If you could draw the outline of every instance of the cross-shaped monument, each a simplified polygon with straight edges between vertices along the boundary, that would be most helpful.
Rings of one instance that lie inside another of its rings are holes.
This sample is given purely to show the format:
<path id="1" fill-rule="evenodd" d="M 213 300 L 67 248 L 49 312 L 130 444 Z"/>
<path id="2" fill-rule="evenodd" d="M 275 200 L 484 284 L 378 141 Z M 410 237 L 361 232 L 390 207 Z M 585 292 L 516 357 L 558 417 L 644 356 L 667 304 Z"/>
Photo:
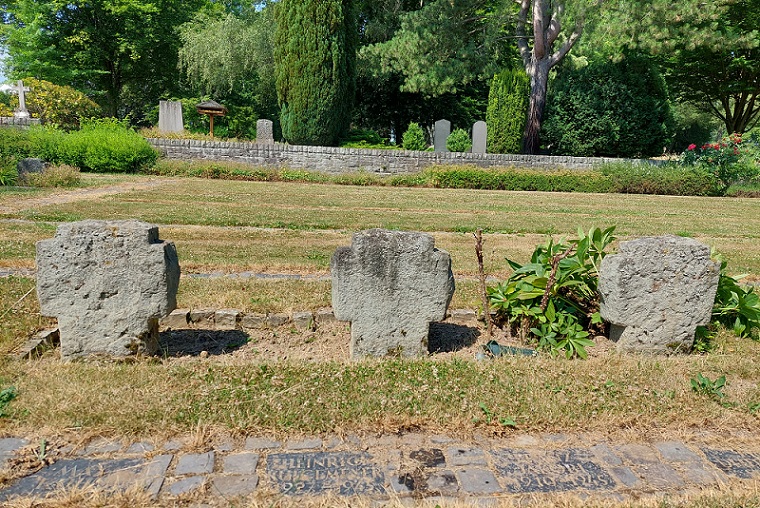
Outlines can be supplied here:
<path id="1" fill-rule="evenodd" d="M 14 113 L 14 117 L 19 118 L 29 118 L 30 115 L 26 107 L 26 100 L 25 93 L 32 90 L 28 87 L 24 87 L 22 80 L 18 80 L 17 85 L 11 88 L 14 92 L 18 94 L 19 98 L 19 105 L 18 109 Z"/>

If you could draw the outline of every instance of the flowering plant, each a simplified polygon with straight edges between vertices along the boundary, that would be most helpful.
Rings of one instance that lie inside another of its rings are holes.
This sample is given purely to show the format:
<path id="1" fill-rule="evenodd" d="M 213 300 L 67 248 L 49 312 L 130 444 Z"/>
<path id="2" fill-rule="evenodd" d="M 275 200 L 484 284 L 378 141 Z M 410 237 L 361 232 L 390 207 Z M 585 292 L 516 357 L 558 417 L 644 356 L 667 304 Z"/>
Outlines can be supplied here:
<path id="1" fill-rule="evenodd" d="M 682 153 L 680 161 L 683 165 L 691 166 L 698 165 L 703 167 L 717 178 L 725 188 L 735 182 L 751 176 L 757 172 L 753 159 L 751 147 L 743 144 L 742 135 L 737 132 L 721 139 L 718 143 L 709 143 L 699 147 L 694 144 L 689 145 L 686 150 Z"/>

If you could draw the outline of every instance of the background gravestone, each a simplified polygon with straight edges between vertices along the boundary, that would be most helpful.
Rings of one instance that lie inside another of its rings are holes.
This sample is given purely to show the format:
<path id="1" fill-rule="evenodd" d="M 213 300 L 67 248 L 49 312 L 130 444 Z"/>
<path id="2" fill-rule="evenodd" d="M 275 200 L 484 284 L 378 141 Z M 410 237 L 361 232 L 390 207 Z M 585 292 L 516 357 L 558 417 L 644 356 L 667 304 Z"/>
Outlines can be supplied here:
<path id="1" fill-rule="evenodd" d="M 184 128 L 182 105 L 180 101 L 160 101 L 159 108 L 159 123 L 158 127 L 161 132 L 183 132 Z"/>
<path id="2" fill-rule="evenodd" d="M 424 233 L 393 231 L 374 229 L 354 234 L 351 246 L 338 248 L 331 261 L 332 303 L 336 319 L 351 322 L 351 357 L 356 358 L 367 356 L 395 356 L 414 357 L 428 355 L 429 322 L 443 320 L 455 288 L 449 253 L 434 248 L 434 237 Z"/>
<path id="3" fill-rule="evenodd" d="M 697 326 L 709 325 L 719 278 L 720 264 L 710 259 L 710 247 L 692 239 L 673 236 L 647 237 L 621 243 L 618 254 L 605 256 L 600 268 L 599 285 L 602 318 L 611 323 L 610 337 L 620 350 L 661 353 L 688 352 L 692 348 Z"/>
<path id="4" fill-rule="evenodd" d="M 474 123 L 472 131 L 472 153 L 479 153 L 484 154 L 486 153 L 487 133 L 487 125 L 485 121 L 479 121 Z"/>
<path id="5" fill-rule="evenodd" d="M 434 123 L 434 152 L 448 152 L 446 145 L 447 140 L 451 132 L 451 122 L 447 120 L 440 120 Z"/>
<path id="6" fill-rule="evenodd" d="M 257 121 L 257 138 L 256 142 L 260 144 L 274 144 L 273 125 L 273 121 L 265 119 L 261 119 Z"/>
<path id="7" fill-rule="evenodd" d="M 172 243 L 160 240 L 156 226 L 137 221 L 99 221 L 89 220 L 59 225 L 54 238 L 37 242 L 37 290 L 42 315 L 58 318 L 62 358 L 70 358 L 97 353 L 119 356 L 125 356 L 143 352 L 149 354 L 156 352 L 158 347 L 158 319 L 170 313 L 175 308 L 180 272 L 176 250 Z"/>

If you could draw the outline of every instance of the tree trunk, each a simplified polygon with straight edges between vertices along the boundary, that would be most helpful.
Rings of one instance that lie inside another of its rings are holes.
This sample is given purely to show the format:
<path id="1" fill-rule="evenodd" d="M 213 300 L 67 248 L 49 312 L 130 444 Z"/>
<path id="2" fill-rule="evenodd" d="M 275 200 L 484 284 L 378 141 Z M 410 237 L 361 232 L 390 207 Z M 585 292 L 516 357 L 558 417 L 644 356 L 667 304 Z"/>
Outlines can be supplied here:
<path id="1" fill-rule="evenodd" d="M 523 152 L 526 154 L 538 154 L 540 147 L 540 136 L 539 136 L 546 104 L 549 71 L 551 66 L 548 58 L 543 60 L 532 62 L 528 71 L 531 84 L 531 92 L 526 125 L 523 137 Z"/>

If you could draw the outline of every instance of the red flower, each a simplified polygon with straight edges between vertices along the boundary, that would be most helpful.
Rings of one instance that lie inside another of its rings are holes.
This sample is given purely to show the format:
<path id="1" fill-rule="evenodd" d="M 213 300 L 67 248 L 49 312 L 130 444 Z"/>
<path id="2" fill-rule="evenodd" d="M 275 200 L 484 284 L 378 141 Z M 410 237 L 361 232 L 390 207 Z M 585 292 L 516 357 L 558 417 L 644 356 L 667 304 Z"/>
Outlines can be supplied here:
<path id="1" fill-rule="evenodd" d="M 692 151 L 696 149 L 696 145 L 694 144 L 690 144 L 687 148 L 687 150 Z"/>

